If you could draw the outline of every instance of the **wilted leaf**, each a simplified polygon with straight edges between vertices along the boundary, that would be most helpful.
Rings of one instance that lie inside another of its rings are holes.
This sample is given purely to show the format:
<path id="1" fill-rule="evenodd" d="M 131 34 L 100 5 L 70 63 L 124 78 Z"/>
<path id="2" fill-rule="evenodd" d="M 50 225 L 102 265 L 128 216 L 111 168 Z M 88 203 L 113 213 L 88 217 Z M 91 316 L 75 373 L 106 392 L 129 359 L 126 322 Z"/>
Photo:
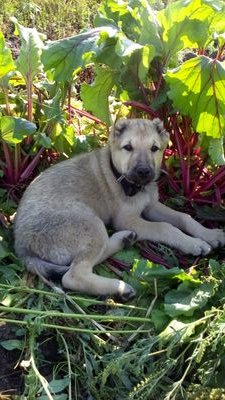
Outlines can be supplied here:
<path id="1" fill-rule="evenodd" d="M 184 62 L 179 68 L 167 72 L 165 77 L 166 81 L 169 85 L 168 95 L 173 102 L 174 106 L 185 115 L 189 115 L 192 119 L 193 125 L 197 132 L 203 133 L 214 138 L 219 138 L 224 134 L 225 124 L 225 65 L 217 60 L 213 60 L 205 56 L 200 56 Z"/>

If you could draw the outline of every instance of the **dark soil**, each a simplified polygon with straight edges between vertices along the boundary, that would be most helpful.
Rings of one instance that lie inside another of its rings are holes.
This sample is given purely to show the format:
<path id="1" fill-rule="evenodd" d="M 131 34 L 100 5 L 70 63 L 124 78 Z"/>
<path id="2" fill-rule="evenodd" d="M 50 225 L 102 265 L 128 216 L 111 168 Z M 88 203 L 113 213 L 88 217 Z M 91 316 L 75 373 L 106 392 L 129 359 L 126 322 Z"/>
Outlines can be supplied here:
<path id="1" fill-rule="evenodd" d="M 1 346 L 1 342 L 8 340 L 14 340 L 19 338 L 16 335 L 17 327 L 8 324 L 0 326 L 0 400 L 2 395 L 21 395 L 24 393 L 25 385 L 24 375 L 28 372 L 20 365 L 22 360 L 26 360 L 30 357 L 20 350 L 7 350 Z M 40 373 L 49 381 L 51 382 L 53 366 L 58 362 L 64 360 L 63 354 L 59 354 L 56 337 L 47 335 L 40 335 L 38 342 L 38 368 Z M 21 341 L 25 339 L 20 337 Z"/>
<path id="2" fill-rule="evenodd" d="M 0 394 L 22 394 L 24 390 L 24 372 L 20 366 L 18 365 L 19 363 L 21 352 L 20 350 L 13 350 L 9 351 L 5 349 L 0 345 Z M 15 330 L 9 325 L 0 326 L 0 343 L 6 340 L 15 339 Z"/>

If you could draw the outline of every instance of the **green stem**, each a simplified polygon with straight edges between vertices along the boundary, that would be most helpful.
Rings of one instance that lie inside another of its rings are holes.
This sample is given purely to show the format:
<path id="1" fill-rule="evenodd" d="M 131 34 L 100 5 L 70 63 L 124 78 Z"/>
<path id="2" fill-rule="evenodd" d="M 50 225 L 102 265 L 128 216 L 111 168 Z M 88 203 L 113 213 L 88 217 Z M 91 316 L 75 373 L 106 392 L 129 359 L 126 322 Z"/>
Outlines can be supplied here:
<path id="1" fill-rule="evenodd" d="M 14 157 L 14 166 L 15 170 L 14 175 L 15 182 L 16 184 L 19 178 L 20 169 L 21 165 L 21 149 L 20 144 L 16 144 L 15 148 Z"/>
<path id="2" fill-rule="evenodd" d="M 105 321 L 111 321 L 116 322 L 114 321 L 135 322 L 142 322 L 149 323 L 150 319 L 149 318 L 139 317 L 123 316 L 113 315 L 86 314 L 66 313 L 55 311 L 54 310 L 48 311 L 43 311 L 35 310 L 20 308 L 12 307 L 0 306 L 0 312 L 7 313 L 7 312 L 12 313 L 16 313 L 28 315 L 38 316 L 43 318 L 44 317 L 49 317 L 53 318 L 54 317 L 85 320 L 92 320 L 90 319 Z"/>
<path id="3" fill-rule="evenodd" d="M 41 323 L 41 326 L 44 328 L 61 330 L 71 332 L 83 333 L 92 334 L 99 334 L 99 330 L 96 330 L 84 328 L 70 327 L 58 325 L 49 324 L 45 323 Z M 16 320 L 5 318 L 0 318 L 0 322 L 6 323 L 10 323 L 19 325 L 28 326 L 28 327 L 32 326 L 36 326 L 37 324 L 36 322 L 20 320 Z M 101 331 L 101 334 L 105 334 L 109 333 L 116 334 L 129 334 L 133 333 L 134 330 L 104 330 L 106 331 Z M 149 332 L 149 330 L 142 330 L 141 333 L 145 333 Z"/>
<path id="4" fill-rule="evenodd" d="M 124 308 L 132 310 L 135 310 L 146 311 L 146 309 L 142 307 L 138 307 L 136 306 L 123 304 L 112 301 L 107 302 L 103 301 L 76 296 L 72 296 L 70 295 L 69 297 L 74 300 L 80 302 L 86 303 L 89 305 L 103 305 L 115 308 Z M 12 291 L 23 292 L 34 294 L 39 294 L 52 297 L 62 297 L 62 294 L 52 291 L 46 291 L 38 289 L 36 289 L 24 286 L 25 287 L 17 287 L 10 285 L 4 284 L 0 284 L 0 288 L 5 289 L 8 291 Z"/>
<path id="5" fill-rule="evenodd" d="M 68 395 L 69 399 L 67 400 L 72 400 L 72 385 L 71 387 L 72 372 L 71 365 L 70 356 L 67 344 L 65 339 L 61 333 L 60 332 L 60 337 L 63 342 L 65 348 L 67 360 L 68 366 L 68 376 L 69 380 Z"/>
<path id="6" fill-rule="evenodd" d="M 3 91 L 5 98 L 6 112 L 9 117 L 11 115 L 10 102 L 9 103 L 8 89 L 7 89 L 3 87 Z"/>

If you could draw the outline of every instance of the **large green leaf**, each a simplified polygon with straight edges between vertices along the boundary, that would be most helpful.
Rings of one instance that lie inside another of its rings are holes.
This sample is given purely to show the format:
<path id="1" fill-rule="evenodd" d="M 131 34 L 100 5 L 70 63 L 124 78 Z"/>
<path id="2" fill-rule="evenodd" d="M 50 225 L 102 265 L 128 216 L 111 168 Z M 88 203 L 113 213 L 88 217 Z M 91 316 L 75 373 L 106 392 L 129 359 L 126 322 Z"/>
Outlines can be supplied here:
<path id="1" fill-rule="evenodd" d="M 189 60 L 176 69 L 167 72 L 165 77 L 166 81 L 169 85 L 168 95 L 173 102 L 174 106 L 185 115 L 189 115 L 192 119 L 194 128 L 200 133 L 206 133 L 206 135 L 218 138 L 224 134 L 225 124 L 225 65 L 217 60 L 213 60 L 205 56 L 200 56 Z"/>
<path id="2" fill-rule="evenodd" d="M 95 26 L 101 26 L 104 24 L 112 26 L 119 26 L 121 30 L 125 33 L 127 37 L 133 41 L 137 41 L 140 35 L 141 23 L 140 14 L 140 10 L 142 10 L 142 1 L 138 1 L 136 2 L 132 0 L 125 1 L 111 0 L 107 0 L 100 6 L 98 14 L 95 19 Z"/>
<path id="3" fill-rule="evenodd" d="M 215 285 L 214 283 L 204 283 L 200 285 L 195 289 L 191 288 L 182 284 L 176 290 L 174 289 L 168 292 L 165 297 L 164 309 L 167 315 L 173 318 L 181 315 L 186 316 L 192 316 L 195 311 L 204 307 L 207 303 L 210 297 L 212 297 L 214 293 Z"/>
<path id="4" fill-rule="evenodd" d="M 216 12 L 211 6 L 210 2 L 205 2 L 201 0 L 181 0 L 174 2 L 170 2 L 167 7 L 158 13 L 158 18 L 161 24 L 163 32 L 162 35 L 163 43 L 163 47 L 165 62 L 168 63 L 171 57 L 177 53 L 178 51 L 189 47 L 193 48 L 203 48 L 208 40 L 209 36 L 208 30 L 212 19 L 215 16 Z"/>
<path id="5" fill-rule="evenodd" d="M 70 81 L 70 80 L 75 69 L 82 67 L 91 60 L 91 55 L 98 53 L 99 49 L 98 42 L 101 36 L 101 33 L 105 33 L 106 37 L 113 37 L 118 32 L 118 28 L 106 27 L 100 27 L 102 28 L 93 29 L 75 36 L 56 41 L 50 42 L 46 45 L 43 51 L 42 58 L 43 63 L 46 71 L 52 69 L 54 72 L 54 79 L 58 81 Z"/>
<path id="6" fill-rule="evenodd" d="M 57 151 L 61 153 L 65 153 L 66 155 L 70 155 L 73 149 L 73 148 L 76 144 L 76 139 L 73 126 L 68 125 L 64 125 L 57 123 L 52 130 L 51 134 L 51 138 L 53 146 L 55 147 Z"/>
<path id="7" fill-rule="evenodd" d="M 148 0 L 141 0 L 135 1 L 131 0 L 127 2 L 119 2 L 116 0 L 108 0 L 107 2 L 103 2 L 99 9 L 99 13 L 95 19 L 95 26 L 107 25 L 112 26 L 118 26 L 126 36 L 128 38 L 133 42 L 140 45 L 154 46 L 156 55 L 161 54 L 162 43 L 160 35 L 161 29 L 156 14 L 149 4 Z"/>
<path id="8" fill-rule="evenodd" d="M 5 41 L 2 32 L 0 32 L 0 79 L 6 75 L 6 74 L 15 69 L 14 63 L 12 57 L 10 49 L 8 49 L 5 45 Z"/>
<path id="9" fill-rule="evenodd" d="M 139 43 L 143 45 L 150 45 L 154 47 L 154 51 L 156 55 L 161 55 L 163 46 L 162 42 L 161 33 L 162 35 L 160 23 L 154 10 L 152 10 L 148 3 L 149 2 L 144 0 L 142 1 L 143 7 L 140 11 L 141 27 L 140 32 Z"/>
<path id="10" fill-rule="evenodd" d="M 111 92 L 113 85 L 113 75 L 111 71 L 107 68 L 98 68 L 96 72 L 96 77 L 94 83 L 91 85 L 86 84 L 86 83 L 82 85 L 81 90 L 81 96 L 85 109 L 89 110 L 96 116 L 109 125 L 111 124 L 109 112 L 109 105 L 108 98 Z"/>
<path id="11" fill-rule="evenodd" d="M 149 67 L 152 60 L 155 54 L 154 47 L 150 45 L 148 46 L 146 45 L 132 53 L 130 56 L 125 59 L 121 68 L 121 69 L 115 77 L 115 82 L 118 88 L 121 92 L 125 90 L 129 98 L 133 100 L 143 101 L 143 92 L 141 89 L 141 84 L 145 83 L 148 77 Z"/>
<path id="12" fill-rule="evenodd" d="M 42 49 L 44 45 L 42 40 L 45 36 L 39 33 L 35 28 L 27 28 L 19 24 L 15 18 L 13 20 L 18 30 L 20 36 L 21 42 L 20 52 L 19 56 L 17 60 L 17 67 L 26 81 L 32 81 L 35 77 L 37 73 L 41 72 L 42 68 L 41 55 Z"/>
<path id="13" fill-rule="evenodd" d="M 0 137 L 6 142 L 14 145 L 19 143 L 25 138 L 30 135 L 34 134 L 36 131 L 36 125 L 33 123 L 22 118 L 13 117 L 7 116 L 3 116 L 0 120 Z"/>

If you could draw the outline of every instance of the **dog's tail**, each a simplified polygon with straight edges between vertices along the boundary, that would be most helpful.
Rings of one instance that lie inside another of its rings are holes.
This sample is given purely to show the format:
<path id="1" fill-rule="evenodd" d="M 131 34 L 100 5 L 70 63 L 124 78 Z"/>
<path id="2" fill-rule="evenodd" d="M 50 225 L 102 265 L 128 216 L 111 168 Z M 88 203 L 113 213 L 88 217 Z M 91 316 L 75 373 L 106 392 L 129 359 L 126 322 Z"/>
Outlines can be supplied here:
<path id="1" fill-rule="evenodd" d="M 62 276 L 69 270 L 70 266 L 64 266 L 52 263 L 41 259 L 36 256 L 27 256 L 23 258 L 24 263 L 26 266 L 27 270 L 39 276 L 43 282 L 49 286 L 53 289 L 58 292 L 64 292 L 60 288 L 53 283 L 53 281 L 57 281 L 61 280 Z"/>

